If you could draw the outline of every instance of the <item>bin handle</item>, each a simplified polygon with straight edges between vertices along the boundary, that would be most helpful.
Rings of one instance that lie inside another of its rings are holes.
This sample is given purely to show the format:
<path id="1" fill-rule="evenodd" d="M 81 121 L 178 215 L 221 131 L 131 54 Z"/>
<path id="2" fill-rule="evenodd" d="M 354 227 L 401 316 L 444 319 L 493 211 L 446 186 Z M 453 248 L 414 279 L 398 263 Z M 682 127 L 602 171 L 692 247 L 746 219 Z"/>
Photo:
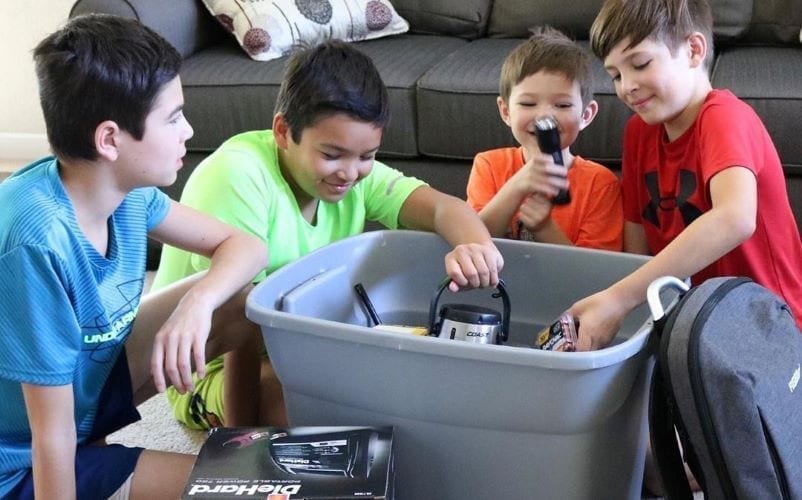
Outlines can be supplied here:
<path id="1" fill-rule="evenodd" d="M 658 326 L 664 321 L 667 313 L 660 299 L 660 293 L 666 289 L 672 288 L 678 291 L 681 295 L 685 293 L 689 290 L 689 286 L 681 280 L 673 276 L 664 276 L 656 279 L 650 283 L 647 289 L 647 302 L 655 325 Z"/>

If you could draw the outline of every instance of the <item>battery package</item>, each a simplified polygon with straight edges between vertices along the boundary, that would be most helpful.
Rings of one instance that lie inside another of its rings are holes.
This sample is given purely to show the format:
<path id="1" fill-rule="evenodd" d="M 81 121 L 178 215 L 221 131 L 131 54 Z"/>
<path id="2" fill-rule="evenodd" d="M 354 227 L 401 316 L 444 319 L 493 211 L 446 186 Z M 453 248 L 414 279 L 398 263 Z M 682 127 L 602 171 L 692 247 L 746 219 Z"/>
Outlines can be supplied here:
<path id="1" fill-rule="evenodd" d="M 224 427 L 213 429 L 201 449 L 183 494 L 182 499 L 232 499 L 255 498 L 272 500 L 373 499 L 393 500 L 393 427 L 311 427 Z"/>

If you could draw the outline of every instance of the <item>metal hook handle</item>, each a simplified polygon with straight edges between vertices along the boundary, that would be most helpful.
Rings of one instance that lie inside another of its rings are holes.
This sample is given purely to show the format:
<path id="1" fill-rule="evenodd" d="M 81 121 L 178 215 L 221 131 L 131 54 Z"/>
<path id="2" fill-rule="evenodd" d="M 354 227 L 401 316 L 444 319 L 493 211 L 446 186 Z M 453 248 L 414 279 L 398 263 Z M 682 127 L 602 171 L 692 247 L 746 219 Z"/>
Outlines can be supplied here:
<path id="1" fill-rule="evenodd" d="M 660 298 L 660 292 L 668 288 L 672 288 L 678 291 L 682 294 L 689 290 L 688 284 L 673 276 L 663 276 L 651 282 L 647 289 L 647 302 L 654 321 L 659 322 L 665 317 L 666 313 Z"/>

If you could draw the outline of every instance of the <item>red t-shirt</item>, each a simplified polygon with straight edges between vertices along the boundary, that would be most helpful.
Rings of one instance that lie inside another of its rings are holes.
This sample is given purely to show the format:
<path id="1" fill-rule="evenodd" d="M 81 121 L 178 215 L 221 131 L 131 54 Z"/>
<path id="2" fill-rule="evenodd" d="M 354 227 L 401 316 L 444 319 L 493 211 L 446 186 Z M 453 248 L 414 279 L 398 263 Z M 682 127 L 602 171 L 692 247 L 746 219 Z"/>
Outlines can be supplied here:
<path id="1" fill-rule="evenodd" d="M 707 97 L 692 127 L 673 142 L 667 142 L 662 124 L 649 125 L 636 115 L 630 119 L 625 130 L 622 175 L 625 220 L 643 225 L 652 255 L 658 253 L 700 215 L 712 208 L 708 183 L 716 173 L 733 166 L 742 166 L 752 171 L 757 179 L 757 216 L 755 232 L 749 239 L 692 277 L 693 285 L 716 276 L 747 276 L 783 297 L 802 327 L 802 243 L 789 202 L 781 162 L 768 133 L 754 110 L 727 90 L 713 90 Z"/>
<path id="2" fill-rule="evenodd" d="M 575 156 L 574 161 L 567 172 L 571 195 L 571 203 L 564 205 L 554 205 L 550 216 L 574 245 L 582 247 L 621 251 L 623 246 L 623 217 L 620 182 L 614 173 L 600 164 Z M 522 147 L 511 147 L 491 150 L 480 153 L 475 157 L 467 188 L 467 202 L 478 212 L 492 199 L 501 188 L 524 164 Z M 518 238 L 517 213 L 509 223 L 508 236 Z"/>

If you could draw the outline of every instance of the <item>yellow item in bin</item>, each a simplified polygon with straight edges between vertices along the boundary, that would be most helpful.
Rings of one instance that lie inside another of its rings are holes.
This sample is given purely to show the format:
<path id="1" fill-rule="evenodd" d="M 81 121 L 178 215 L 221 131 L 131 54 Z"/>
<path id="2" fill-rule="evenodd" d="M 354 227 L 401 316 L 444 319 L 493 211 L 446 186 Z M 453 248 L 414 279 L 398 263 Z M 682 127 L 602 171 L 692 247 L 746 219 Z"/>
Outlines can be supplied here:
<path id="1" fill-rule="evenodd" d="M 427 327 L 421 326 L 395 325 L 384 324 L 381 320 L 365 290 L 361 283 L 358 283 L 353 287 L 364 306 L 370 318 L 374 324 L 373 328 L 385 331 L 399 333 L 409 333 L 413 335 L 426 336 L 429 332 Z"/>
<path id="2" fill-rule="evenodd" d="M 373 327 L 375 329 L 391 332 L 400 333 L 409 333 L 413 335 L 424 336 L 428 335 L 429 332 L 427 327 L 421 326 L 395 325 L 380 324 Z"/>

